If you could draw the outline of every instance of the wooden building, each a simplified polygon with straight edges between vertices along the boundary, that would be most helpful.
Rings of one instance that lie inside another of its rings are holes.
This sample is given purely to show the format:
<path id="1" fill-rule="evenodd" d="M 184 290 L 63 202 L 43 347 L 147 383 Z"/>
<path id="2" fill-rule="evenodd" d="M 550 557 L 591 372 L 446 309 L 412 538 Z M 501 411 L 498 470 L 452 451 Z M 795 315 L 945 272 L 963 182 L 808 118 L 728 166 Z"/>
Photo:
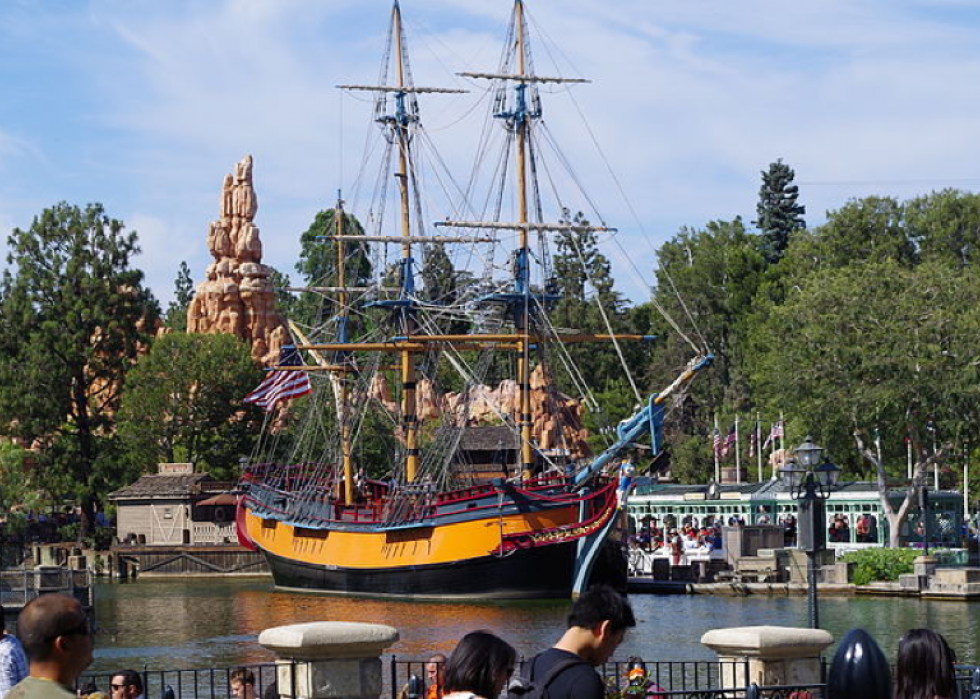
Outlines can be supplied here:
<path id="1" fill-rule="evenodd" d="M 143 475 L 134 483 L 111 493 L 108 497 L 117 507 L 116 524 L 118 542 L 151 546 L 237 544 L 235 525 L 235 511 L 239 494 L 234 491 L 235 483 L 214 481 L 208 474 L 194 473 L 193 464 L 160 464 L 156 474 Z"/>

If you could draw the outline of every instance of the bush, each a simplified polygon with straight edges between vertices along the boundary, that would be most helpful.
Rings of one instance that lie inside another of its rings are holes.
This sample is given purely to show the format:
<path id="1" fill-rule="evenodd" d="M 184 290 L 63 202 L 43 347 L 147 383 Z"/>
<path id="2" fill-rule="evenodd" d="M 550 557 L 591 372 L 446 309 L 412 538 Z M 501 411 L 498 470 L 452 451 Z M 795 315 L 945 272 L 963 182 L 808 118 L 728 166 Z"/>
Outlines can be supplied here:
<path id="1" fill-rule="evenodd" d="M 842 557 L 843 561 L 855 564 L 853 576 L 853 583 L 857 585 L 864 585 L 874 581 L 894 581 L 898 579 L 899 575 L 913 573 L 913 560 L 921 554 L 919 550 L 903 548 L 869 548 L 848 553 Z"/>

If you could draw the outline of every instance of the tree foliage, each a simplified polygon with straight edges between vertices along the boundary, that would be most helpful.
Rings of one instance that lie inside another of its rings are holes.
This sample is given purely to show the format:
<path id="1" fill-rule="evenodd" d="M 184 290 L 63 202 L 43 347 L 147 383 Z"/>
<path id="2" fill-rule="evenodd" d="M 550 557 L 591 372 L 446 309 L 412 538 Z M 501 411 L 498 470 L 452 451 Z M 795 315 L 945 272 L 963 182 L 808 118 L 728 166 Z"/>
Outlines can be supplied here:
<path id="1" fill-rule="evenodd" d="M 757 207 L 758 220 L 754 223 L 761 230 L 764 253 L 769 262 L 776 262 L 780 260 L 789 244 L 791 234 L 795 231 L 806 228 L 804 217 L 805 207 L 798 203 L 799 193 L 798 187 L 792 184 L 795 178 L 795 171 L 779 159 L 770 165 L 768 171 L 763 171 Z"/>
<path id="2" fill-rule="evenodd" d="M 336 209 L 319 210 L 310 226 L 300 237 L 301 249 L 299 259 L 295 267 L 302 284 L 308 287 L 331 287 L 339 285 L 338 245 L 342 245 L 344 250 L 344 281 L 347 286 L 364 286 L 370 281 L 372 272 L 368 244 L 324 239 L 324 237 L 336 235 Z M 314 291 L 301 293 L 293 308 L 295 321 L 312 328 L 317 327 L 328 317 L 335 313 L 333 306 L 324 300 L 324 295 Z M 345 213 L 343 219 L 343 235 L 364 235 L 364 231 L 357 218 Z M 329 294 L 326 298 L 332 298 L 336 294 Z"/>
<path id="3" fill-rule="evenodd" d="M 3 276 L 0 309 L 0 412 L 4 417 L 0 429 L 30 445 L 39 440 L 48 444 L 43 457 L 53 476 L 63 475 L 83 507 L 83 537 L 93 517 L 95 500 L 120 484 L 112 433 L 112 419 L 118 408 L 123 378 L 148 340 L 147 329 L 153 327 L 160 312 L 149 290 L 143 289 L 143 273 L 130 267 L 130 260 L 138 251 L 136 232 L 125 232 L 123 223 L 106 215 L 101 204 L 91 204 L 83 209 L 63 202 L 42 212 L 27 231 L 16 228 L 8 238 L 8 268 Z"/>
<path id="4" fill-rule="evenodd" d="M 221 479 L 237 477 L 238 458 L 248 454 L 263 420 L 256 406 L 242 403 L 244 396 L 258 385 L 262 378 L 262 371 L 252 362 L 248 345 L 230 335 L 220 334 L 210 335 L 171 333 L 158 338 L 148 354 L 142 357 L 127 377 L 122 405 L 118 418 L 118 430 L 135 476 L 159 462 L 187 461 Z"/>
<path id="5" fill-rule="evenodd" d="M 194 286 L 190 271 L 186 261 L 182 261 L 175 279 L 174 298 L 169 305 L 165 317 L 165 323 L 171 329 L 183 332 L 187 326 L 187 312 L 194 295 Z"/>

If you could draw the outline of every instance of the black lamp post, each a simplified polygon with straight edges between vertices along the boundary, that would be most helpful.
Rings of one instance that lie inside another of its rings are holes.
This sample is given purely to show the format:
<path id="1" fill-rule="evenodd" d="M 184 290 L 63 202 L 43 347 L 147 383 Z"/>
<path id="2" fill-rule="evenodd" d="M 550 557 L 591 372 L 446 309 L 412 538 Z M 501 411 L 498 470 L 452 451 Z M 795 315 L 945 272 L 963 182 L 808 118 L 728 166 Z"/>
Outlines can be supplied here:
<path id="1" fill-rule="evenodd" d="M 825 458 L 822 464 L 820 460 L 823 449 L 814 443 L 811 437 L 807 436 L 804 442 L 794 450 L 797 462 L 789 461 L 780 472 L 793 497 L 798 503 L 798 546 L 806 551 L 808 562 L 808 607 L 810 628 L 819 628 L 815 557 L 826 548 L 826 528 L 825 501 L 838 480 L 840 469 Z"/>

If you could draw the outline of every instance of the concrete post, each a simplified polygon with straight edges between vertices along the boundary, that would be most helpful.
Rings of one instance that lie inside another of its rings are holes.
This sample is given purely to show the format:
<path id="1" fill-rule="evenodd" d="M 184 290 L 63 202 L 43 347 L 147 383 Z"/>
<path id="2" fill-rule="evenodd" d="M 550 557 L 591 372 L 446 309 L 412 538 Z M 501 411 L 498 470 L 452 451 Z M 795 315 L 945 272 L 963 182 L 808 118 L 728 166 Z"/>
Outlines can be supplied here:
<path id="1" fill-rule="evenodd" d="M 382 690 L 382 670 L 381 653 L 399 639 L 398 631 L 391 626 L 345 622 L 313 622 L 270 628 L 259 634 L 258 642 L 277 656 L 277 679 L 279 696 L 294 699 L 378 699 Z"/>
<path id="2" fill-rule="evenodd" d="M 832 634 L 821 629 L 811 629 L 769 626 L 753 626 L 711 630 L 701 637 L 701 643 L 716 652 L 722 665 L 722 688 L 727 689 L 741 688 L 753 683 L 763 686 L 795 686 L 822 683 L 820 655 L 833 641 Z M 748 677 L 744 677 L 743 666 L 748 662 Z"/>

